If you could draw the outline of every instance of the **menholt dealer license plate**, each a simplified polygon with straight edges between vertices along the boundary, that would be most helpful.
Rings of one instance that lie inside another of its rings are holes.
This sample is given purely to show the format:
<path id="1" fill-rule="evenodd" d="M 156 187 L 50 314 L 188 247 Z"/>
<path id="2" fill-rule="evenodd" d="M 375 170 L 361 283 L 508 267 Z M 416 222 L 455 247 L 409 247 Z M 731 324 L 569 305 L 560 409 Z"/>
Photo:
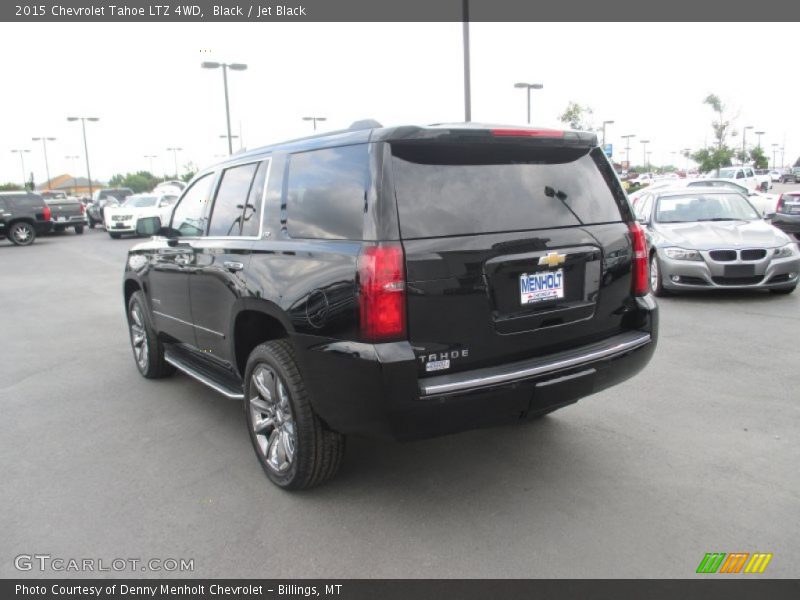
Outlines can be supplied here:
<path id="1" fill-rule="evenodd" d="M 520 288 L 521 304 L 524 305 L 544 301 L 564 298 L 564 279 L 563 268 L 556 271 L 546 271 L 529 274 L 524 274 L 520 275 Z"/>

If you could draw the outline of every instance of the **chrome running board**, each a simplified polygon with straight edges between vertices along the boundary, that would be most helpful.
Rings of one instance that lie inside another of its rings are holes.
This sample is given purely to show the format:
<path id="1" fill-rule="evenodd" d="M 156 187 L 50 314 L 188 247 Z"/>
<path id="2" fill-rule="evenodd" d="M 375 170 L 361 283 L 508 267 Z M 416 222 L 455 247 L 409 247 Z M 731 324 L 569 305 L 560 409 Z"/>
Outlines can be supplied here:
<path id="1" fill-rule="evenodd" d="M 221 381 L 219 377 L 215 377 L 212 371 L 204 368 L 185 358 L 178 353 L 166 348 L 165 355 L 165 361 L 187 375 L 217 392 L 230 399 L 237 400 L 244 400 L 244 395 L 241 389 L 237 389 L 228 383 Z"/>

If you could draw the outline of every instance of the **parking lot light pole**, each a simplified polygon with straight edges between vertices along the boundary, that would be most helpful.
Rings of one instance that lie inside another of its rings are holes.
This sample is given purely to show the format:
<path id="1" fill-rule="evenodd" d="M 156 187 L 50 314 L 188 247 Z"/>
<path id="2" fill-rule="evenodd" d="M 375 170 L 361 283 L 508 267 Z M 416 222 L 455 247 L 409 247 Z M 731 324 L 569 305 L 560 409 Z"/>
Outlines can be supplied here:
<path id="1" fill-rule="evenodd" d="M 773 152 L 773 169 L 777 168 L 776 161 L 776 157 L 779 145 L 780 144 L 774 143 L 772 144 Z"/>
<path id="2" fill-rule="evenodd" d="M 745 163 L 746 153 L 746 130 L 755 128 L 751 125 L 749 126 L 744 126 L 742 130 L 742 136 L 743 140 L 742 145 L 742 165 L 746 164 Z"/>
<path id="3" fill-rule="evenodd" d="M 247 69 L 247 65 L 243 63 L 223 63 L 206 61 L 201 63 L 201 68 L 210 69 L 214 69 L 221 68 L 223 75 L 224 92 L 226 115 L 227 134 L 229 155 L 232 155 L 232 141 L 230 119 L 230 113 L 229 98 L 227 78 L 227 70 L 239 71 L 243 71 Z"/>
<path id="4" fill-rule="evenodd" d="M 602 143 L 603 149 L 605 149 L 606 141 L 606 126 L 609 125 L 614 124 L 614 120 L 607 120 L 602 122 Z"/>
<path id="5" fill-rule="evenodd" d="M 691 150 L 690 148 L 685 148 L 681 151 L 684 153 L 686 166 L 685 170 L 687 178 L 688 178 L 689 166 L 689 154 Z"/>
<path id="6" fill-rule="evenodd" d="M 309 116 L 307 117 L 302 117 L 303 122 L 304 121 L 311 121 L 313 124 L 313 130 L 316 131 L 317 129 L 317 122 L 323 122 L 327 120 L 327 117 L 315 116 Z"/>
<path id="7" fill-rule="evenodd" d="M 51 188 L 50 180 L 49 167 L 46 146 L 46 141 L 54 141 L 57 139 L 53 137 L 33 137 L 31 141 L 40 141 L 42 142 L 44 157 L 46 171 L 47 183 L 47 189 L 50 190 Z"/>
<path id="8" fill-rule="evenodd" d="M 87 139 L 85 125 L 86 121 L 95 122 L 99 121 L 99 118 L 93 117 L 68 117 L 67 120 L 72 122 L 80 120 L 81 121 L 83 138 L 86 163 L 89 194 L 90 198 L 92 196 L 93 190 L 91 178 Z"/>
<path id="9" fill-rule="evenodd" d="M 526 89 L 527 95 L 527 124 L 531 125 L 531 90 L 534 89 L 538 90 L 543 89 L 543 84 L 539 83 L 531 83 L 519 82 L 514 84 L 514 87 L 520 89 Z"/>
<path id="10" fill-rule="evenodd" d="M 620 136 L 621 138 L 626 140 L 626 162 L 628 165 L 628 170 L 630 170 L 630 159 L 629 155 L 630 149 L 630 139 L 636 137 L 634 133 Z"/>
<path id="11" fill-rule="evenodd" d="M 158 155 L 144 155 L 144 158 L 149 160 L 150 172 L 153 176 L 155 176 L 153 164 L 153 159 L 158 158 Z"/>
<path id="12" fill-rule="evenodd" d="M 464 92 L 465 114 L 465 122 L 471 122 L 471 84 L 470 61 L 469 13 L 469 0 L 462 0 L 462 38 L 463 46 Z"/>
<path id="13" fill-rule="evenodd" d="M 27 189 L 27 185 L 26 172 L 24 162 L 24 153 L 30 153 L 30 149 L 12 149 L 11 152 L 14 153 L 18 153 L 20 157 L 21 163 L 23 188 Z"/>
<path id="14" fill-rule="evenodd" d="M 177 152 L 184 150 L 180 147 L 169 147 L 165 150 L 172 152 L 174 160 L 175 178 L 179 179 L 178 175 L 178 171 Z"/>
<path id="15" fill-rule="evenodd" d="M 646 158 L 647 154 L 646 149 L 648 143 L 650 143 L 650 140 L 640 140 L 643 150 L 643 163 L 646 163 Z M 647 168 L 645 165 L 645 170 L 647 170 Z"/>
<path id="16" fill-rule="evenodd" d="M 765 131 L 756 131 L 754 132 L 758 137 L 757 146 L 760 150 L 761 146 L 761 136 L 765 134 Z"/>

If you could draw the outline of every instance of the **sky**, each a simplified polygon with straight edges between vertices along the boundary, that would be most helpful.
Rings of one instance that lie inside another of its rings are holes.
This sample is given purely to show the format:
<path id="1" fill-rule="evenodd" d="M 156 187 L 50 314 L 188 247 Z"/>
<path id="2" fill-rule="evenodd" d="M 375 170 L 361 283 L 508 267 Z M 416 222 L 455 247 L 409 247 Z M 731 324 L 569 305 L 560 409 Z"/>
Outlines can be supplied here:
<path id="1" fill-rule="evenodd" d="M 43 148 L 31 137 L 56 137 L 47 147 L 50 174 L 86 174 L 80 124 L 66 121 L 67 116 L 93 116 L 101 120 L 86 125 L 92 178 L 106 181 L 115 173 L 144 170 L 173 174 L 174 155 L 165 148 L 179 146 L 179 169 L 191 161 L 200 168 L 223 159 L 227 149 L 222 71 L 201 69 L 201 61 L 246 62 L 248 70 L 229 73 L 231 125 L 245 147 L 253 148 L 312 133 L 312 124 L 301 119 L 312 115 L 328 117 L 319 130 L 344 129 L 357 119 L 372 118 L 389 125 L 464 121 L 462 26 L 458 23 L 75 23 L 1 23 L 0 36 L 4 89 L 0 97 L 0 182 L 21 182 L 22 168 L 16 149 L 24 149 L 25 170 L 38 182 L 46 180 Z M 471 28 L 472 121 L 513 125 L 526 123 L 526 91 L 514 88 L 514 82 L 543 83 L 543 89 L 532 91 L 532 124 L 545 127 L 561 127 L 558 117 L 571 100 L 592 108 L 595 125 L 613 119 L 606 132 L 617 159 L 624 159 L 622 134 L 632 134 L 630 157 L 633 164 L 643 163 L 642 139 L 649 140 L 650 164 L 687 164 L 674 153 L 686 147 L 695 149 L 712 140 L 712 110 L 702 102 L 710 92 L 720 96 L 736 129 L 749 124 L 748 144 L 756 142 L 755 130 L 765 130 L 761 143 L 771 161 L 773 142 L 785 147 L 784 163 L 791 166 L 800 154 L 800 135 L 795 84 L 780 77 L 796 53 L 795 23 L 648 24 L 582 23 L 472 23 Z M 740 146 L 741 135 L 730 141 Z"/>

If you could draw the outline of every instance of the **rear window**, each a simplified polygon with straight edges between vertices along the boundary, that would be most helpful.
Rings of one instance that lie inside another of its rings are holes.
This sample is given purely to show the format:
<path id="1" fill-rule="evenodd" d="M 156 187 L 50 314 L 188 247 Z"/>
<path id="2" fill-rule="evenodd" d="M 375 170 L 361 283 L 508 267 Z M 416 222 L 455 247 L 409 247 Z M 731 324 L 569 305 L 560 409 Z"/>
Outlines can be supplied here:
<path id="1" fill-rule="evenodd" d="M 289 162 L 287 204 L 287 222 L 289 235 L 294 238 L 307 238 L 361 240 L 363 236 L 363 225 L 369 174 L 368 148 L 366 144 L 355 145 L 311 151 L 292 155 Z"/>
<path id="2" fill-rule="evenodd" d="M 37 195 L 21 195 L 17 196 L 14 196 L 10 198 L 13 202 L 15 206 L 22 208 L 39 208 L 45 205 L 44 199 Z"/>
<path id="3" fill-rule="evenodd" d="M 622 221 L 619 202 L 624 202 L 624 195 L 601 149 L 553 147 L 528 145 L 392 143 L 394 179 L 402 237 L 416 238 L 575 226 Z"/>

